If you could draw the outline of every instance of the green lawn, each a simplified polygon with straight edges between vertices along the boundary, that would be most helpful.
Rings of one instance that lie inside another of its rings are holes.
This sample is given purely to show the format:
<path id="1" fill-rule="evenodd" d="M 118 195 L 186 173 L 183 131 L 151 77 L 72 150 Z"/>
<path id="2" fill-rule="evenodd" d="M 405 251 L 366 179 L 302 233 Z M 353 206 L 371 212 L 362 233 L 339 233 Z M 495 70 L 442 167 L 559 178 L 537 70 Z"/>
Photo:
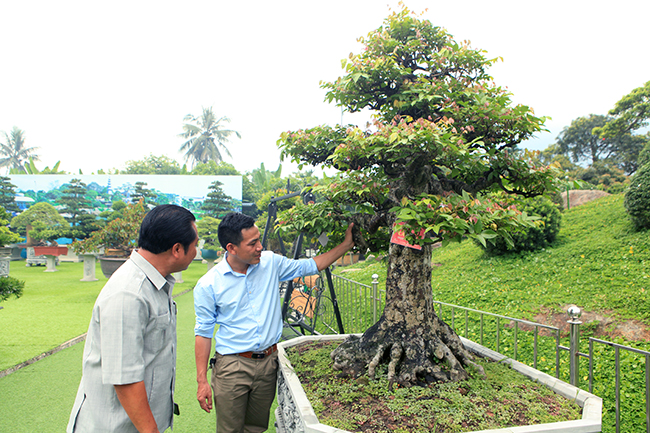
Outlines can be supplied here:
<path id="1" fill-rule="evenodd" d="M 44 273 L 44 267 L 25 268 L 24 262 L 12 262 L 11 276 L 27 281 L 23 297 L 3 303 L 6 309 L 0 310 L 0 325 L 4 331 L 0 337 L 2 369 L 27 360 L 87 331 L 92 308 L 95 298 L 106 281 L 98 267 L 97 272 L 98 282 L 79 282 L 83 275 L 83 263 L 60 263 L 57 273 Z M 13 433 L 60 432 L 65 430 L 81 375 L 83 342 L 41 360 L 0 379 L 0 393 L 2 400 L 0 407 L 0 431 Z M 178 305 L 178 345 L 177 378 L 175 399 L 180 406 L 181 415 L 175 418 L 175 432 L 207 432 L 215 430 L 215 415 L 202 412 L 196 400 L 196 374 L 194 360 L 194 315 L 192 291 L 175 298 Z M 183 275 L 184 283 L 175 285 L 175 293 L 180 293 L 193 287 L 198 279 L 208 269 L 205 264 L 195 261 Z M 274 431 L 272 418 L 269 431 Z"/>

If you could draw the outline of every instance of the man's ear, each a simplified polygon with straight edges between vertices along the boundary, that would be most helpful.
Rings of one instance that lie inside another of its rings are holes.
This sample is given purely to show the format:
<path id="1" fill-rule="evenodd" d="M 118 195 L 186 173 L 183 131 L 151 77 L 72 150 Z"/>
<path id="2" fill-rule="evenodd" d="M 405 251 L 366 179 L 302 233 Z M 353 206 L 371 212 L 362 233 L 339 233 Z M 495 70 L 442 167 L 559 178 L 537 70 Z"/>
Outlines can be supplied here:
<path id="1" fill-rule="evenodd" d="M 226 246 L 226 251 L 230 254 L 235 254 L 234 250 L 236 247 L 236 245 L 232 243 L 228 243 Z"/>
<path id="2" fill-rule="evenodd" d="M 172 254 L 175 256 L 183 256 L 185 253 L 185 249 L 181 243 L 177 243 L 172 246 Z"/>

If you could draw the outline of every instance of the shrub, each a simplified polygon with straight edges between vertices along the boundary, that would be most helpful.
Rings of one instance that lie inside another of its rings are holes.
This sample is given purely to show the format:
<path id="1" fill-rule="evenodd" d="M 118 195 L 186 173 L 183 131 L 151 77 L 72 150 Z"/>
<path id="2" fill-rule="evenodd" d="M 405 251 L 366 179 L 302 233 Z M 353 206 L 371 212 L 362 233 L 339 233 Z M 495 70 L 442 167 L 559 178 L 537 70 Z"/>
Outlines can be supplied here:
<path id="1" fill-rule="evenodd" d="M 14 296 L 18 299 L 22 294 L 25 282 L 12 277 L 6 276 L 8 277 L 0 277 L 0 302 L 7 300 L 9 297 Z"/>
<path id="2" fill-rule="evenodd" d="M 639 167 L 642 167 L 647 164 L 650 163 L 650 141 L 649 141 L 640 152 L 639 155 L 637 162 Z"/>
<path id="3" fill-rule="evenodd" d="M 525 199 L 517 204 L 518 209 L 525 212 L 530 215 L 535 215 L 540 217 L 540 224 L 534 228 L 512 234 L 514 243 L 514 247 L 509 247 L 505 240 L 501 238 L 496 238 L 494 243 L 488 242 L 485 249 L 488 254 L 494 255 L 498 255 L 510 252 L 532 251 L 543 248 L 551 244 L 555 239 L 560 229 L 561 221 L 561 214 L 558 206 L 549 199 L 545 197 L 534 197 L 536 198 Z"/>
<path id="4" fill-rule="evenodd" d="M 650 163 L 647 163 L 639 169 L 634 176 L 630 185 L 625 195 L 624 205 L 636 229 L 645 229 L 650 228 Z"/>

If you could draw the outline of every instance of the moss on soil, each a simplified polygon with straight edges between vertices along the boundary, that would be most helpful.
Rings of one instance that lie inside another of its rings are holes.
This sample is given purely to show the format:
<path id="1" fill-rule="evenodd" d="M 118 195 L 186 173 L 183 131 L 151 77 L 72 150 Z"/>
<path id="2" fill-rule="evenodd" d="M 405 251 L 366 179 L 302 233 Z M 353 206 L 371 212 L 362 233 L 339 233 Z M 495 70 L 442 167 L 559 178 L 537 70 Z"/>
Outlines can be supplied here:
<path id="1" fill-rule="evenodd" d="M 321 423 L 353 432 L 407 432 L 411 433 L 428 432 L 444 433 L 473 431 L 581 419 L 581 407 L 555 394 L 544 385 L 534 382 L 513 370 L 509 366 L 484 359 L 477 360 L 485 369 L 488 378 L 474 377 L 467 381 L 455 383 L 440 383 L 409 388 L 395 388 L 390 392 L 385 370 L 379 372 L 377 379 L 342 377 L 332 369 L 329 354 L 339 343 L 334 341 L 304 344 L 287 349 L 287 354 Z"/>

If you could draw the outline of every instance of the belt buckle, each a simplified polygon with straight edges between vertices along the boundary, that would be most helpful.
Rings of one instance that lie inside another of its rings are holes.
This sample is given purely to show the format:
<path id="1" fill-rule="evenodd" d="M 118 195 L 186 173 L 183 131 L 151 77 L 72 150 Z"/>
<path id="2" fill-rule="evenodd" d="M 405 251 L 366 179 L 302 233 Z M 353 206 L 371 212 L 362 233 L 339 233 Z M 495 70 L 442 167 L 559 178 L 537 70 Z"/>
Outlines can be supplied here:
<path id="1" fill-rule="evenodd" d="M 252 352 L 251 354 L 251 358 L 254 359 L 262 359 L 266 356 L 265 352 Z"/>

